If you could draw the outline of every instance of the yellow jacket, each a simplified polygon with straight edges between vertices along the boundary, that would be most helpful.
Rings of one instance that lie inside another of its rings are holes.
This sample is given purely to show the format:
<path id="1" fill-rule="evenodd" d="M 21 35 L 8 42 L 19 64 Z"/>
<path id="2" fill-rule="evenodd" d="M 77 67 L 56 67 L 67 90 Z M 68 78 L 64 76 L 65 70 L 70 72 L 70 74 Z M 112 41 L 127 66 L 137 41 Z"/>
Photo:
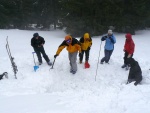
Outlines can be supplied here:
<path id="1" fill-rule="evenodd" d="M 82 50 L 86 50 L 90 47 L 92 46 L 92 40 L 88 33 L 85 33 L 84 36 L 85 37 L 81 37 L 79 42 L 81 43 L 81 48 Z"/>
<path id="2" fill-rule="evenodd" d="M 71 44 L 67 44 L 65 39 L 60 46 L 59 46 L 57 51 L 56 54 L 59 55 L 62 50 L 66 47 L 67 51 L 70 53 L 77 52 L 78 50 L 80 54 L 81 52 L 81 47 L 79 41 L 76 39 L 71 37 Z"/>

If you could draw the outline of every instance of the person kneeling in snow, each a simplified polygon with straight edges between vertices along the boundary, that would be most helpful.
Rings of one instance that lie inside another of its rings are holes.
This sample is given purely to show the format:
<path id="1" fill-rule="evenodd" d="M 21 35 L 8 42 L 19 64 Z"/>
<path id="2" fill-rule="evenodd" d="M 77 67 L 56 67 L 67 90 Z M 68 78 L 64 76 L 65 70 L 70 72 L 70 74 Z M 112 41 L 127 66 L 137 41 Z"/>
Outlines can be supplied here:
<path id="1" fill-rule="evenodd" d="M 81 47 L 79 41 L 77 39 L 73 38 L 69 35 L 68 34 L 65 38 L 65 39 L 60 46 L 59 46 L 57 51 L 55 55 L 54 56 L 55 59 L 66 46 L 67 52 L 68 50 L 68 55 L 70 63 L 71 68 L 70 69 L 70 73 L 75 74 L 77 70 L 77 66 L 76 59 L 77 61 L 77 56 L 78 50 L 80 55 L 81 53 Z"/>
<path id="2" fill-rule="evenodd" d="M 136 81 L 134 84 L 135 86 L 141 82 L 142 80 L 142 72 L 140 67 L 137 61 L 135 60 L 133 59 L 135 58 L 129 58 L 128 61 L 128 63 L 130 66 L 129 74 L 127 84 L 132 82 L 135 81 Z"/>
<path id="3" fill-rule="evenodd" d="M 5 78 L 8 78 L 8 74 L 9 73 L 5 72 L 4 73 L 0 75 L 0 80 L 4 78 L 2 77 L 5 76 Z"/>

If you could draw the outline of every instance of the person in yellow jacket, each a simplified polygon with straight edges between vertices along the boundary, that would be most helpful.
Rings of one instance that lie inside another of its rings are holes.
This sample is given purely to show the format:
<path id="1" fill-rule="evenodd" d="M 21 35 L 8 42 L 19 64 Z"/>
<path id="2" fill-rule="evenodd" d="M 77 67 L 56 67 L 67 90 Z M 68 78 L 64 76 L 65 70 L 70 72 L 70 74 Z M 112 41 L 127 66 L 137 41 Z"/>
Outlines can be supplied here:
<path id="1" fill-rule="evenodd" d="M 76 63 L 78 51 L 79 51 L 79 54 L 81 54 L 81 47 L 79 41 L 77 39 L 73 38 L 69 35 L 65 36 L 65 39 L 60 46 L 59 46 L 57 51 L 55 55 L 54 56 L 55 59 L 66 46 L 67 52 L 68 50 L 68 55 L 70 63 L 71 68 L 70 69 L 70 73 L 75 74 L 77 70 L 77 63 Z"/>
<path id="2" fill-rule="evenodd" d="M 80 62 L 79 63 L 81 64 L 83 60 L 83 56 L 85 52 L 85 64 L 88 63 L 89 57 L 90 47 L 91 49 L 92 44 L 92 40 L 89 34 L 90 33 L 85 33 L 83 37 L 81 37 L 79 41 L 81 44 L 81 54 L 79 56 Z"/>

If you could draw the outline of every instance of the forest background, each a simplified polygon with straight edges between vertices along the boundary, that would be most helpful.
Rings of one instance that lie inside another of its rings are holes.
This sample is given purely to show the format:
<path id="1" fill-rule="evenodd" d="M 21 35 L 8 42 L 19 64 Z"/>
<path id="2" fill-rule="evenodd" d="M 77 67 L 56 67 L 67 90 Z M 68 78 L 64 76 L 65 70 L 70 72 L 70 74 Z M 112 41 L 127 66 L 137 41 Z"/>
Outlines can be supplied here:
<path id="1" fill-rule="evenodd" d="M 93 36 L 97 36 L 107 32 L 106 31 L 110 28 L 116 32 L 124 33 L 129 32 L 134 35 L 136 30 L 142 30 L 150 27 L 150 4 L 149 0 L 0 0 L 0 29 L 10 29 L 33 30 L 48 30 L 63 29 L 69 34 L 73 36 L 80 36 L 84 34 L 82 33 L 89 32 Z"/>

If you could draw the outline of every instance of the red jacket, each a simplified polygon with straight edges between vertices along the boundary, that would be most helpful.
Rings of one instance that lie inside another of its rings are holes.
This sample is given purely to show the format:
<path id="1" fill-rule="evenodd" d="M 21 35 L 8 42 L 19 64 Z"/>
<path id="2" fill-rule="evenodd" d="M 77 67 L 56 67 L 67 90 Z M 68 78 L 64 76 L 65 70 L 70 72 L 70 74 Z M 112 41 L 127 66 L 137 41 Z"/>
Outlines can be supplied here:
<path id="1" fill-rule="evenodd" d="M 124 47 L 125 52 L 127 52 L 129 54 L 133 54 L 134 52 L 135 45 L 132 39 L 132 38 L 131 34 L 127 33 L 129 34 L 126 34 L 126 39 Z"/>

